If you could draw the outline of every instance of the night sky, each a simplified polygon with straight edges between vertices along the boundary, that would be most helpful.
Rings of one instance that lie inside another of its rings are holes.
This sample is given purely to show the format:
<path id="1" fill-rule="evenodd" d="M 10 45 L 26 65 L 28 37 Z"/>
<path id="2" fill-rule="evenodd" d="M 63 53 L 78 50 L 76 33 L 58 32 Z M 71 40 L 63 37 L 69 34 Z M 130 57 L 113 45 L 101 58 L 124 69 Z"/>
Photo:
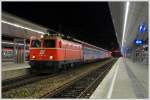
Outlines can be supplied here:
<path id="1" fill-rule="evenodd" d="M 109 50 L 113 50 L 118 48 L 118 45 L 117 40 L 115 34 L 114 28 L 111 17 L 109 9 L 108 4 L 107 2 L 2 2 L 2 11 L 4 11 L 22 18 L 30 21 L 36 24 L 43 25 L 41 26 L 47 27 L 56 31 L 63 32 L 61 33 L 66 34 L 78 39 L 100 47 Z"/>

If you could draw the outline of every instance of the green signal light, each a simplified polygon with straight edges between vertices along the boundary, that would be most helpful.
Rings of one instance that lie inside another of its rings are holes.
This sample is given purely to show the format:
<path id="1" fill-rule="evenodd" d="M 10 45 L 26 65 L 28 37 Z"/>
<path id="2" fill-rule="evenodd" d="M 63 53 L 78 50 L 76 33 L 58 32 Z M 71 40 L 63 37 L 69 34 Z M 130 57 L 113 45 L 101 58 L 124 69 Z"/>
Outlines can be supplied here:
<path id="1" fill-rule="evenodd" d="M 51 34 L 49 31 L 48 34 Z"/>

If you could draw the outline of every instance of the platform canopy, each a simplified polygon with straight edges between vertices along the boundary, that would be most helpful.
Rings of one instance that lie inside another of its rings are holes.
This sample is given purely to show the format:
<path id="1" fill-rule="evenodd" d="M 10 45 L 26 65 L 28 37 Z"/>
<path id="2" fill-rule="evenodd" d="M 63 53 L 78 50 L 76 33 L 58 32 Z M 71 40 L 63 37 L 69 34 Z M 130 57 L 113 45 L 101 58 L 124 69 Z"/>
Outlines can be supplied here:
<path id="1" fill-rule="evenodd" d="M 132 47 L 134 45 L 134 41 L 135 39 L 139 39 L 145 41 L 148 37 L 148 30 L 147 32 L 148 24 L 148 2 L 142 2 L 130 1 L 126 2 L 122 1 L 124 2 L 110 2 L 109 5 L 110 10 L 112 18 L 112 19 L 116 33 L 117 39 L 120 46 L 121 47 Z"/>
<path id="2" fill-rule="evenodd" d="M 2 36 L 16 37 L 21 38 L 28 39 L 32 36 L 40 36 L 45 33 L 47 32 L 48 28 L 42 26 L 26 20 L 13 15 L 9 14 L 5 12 L 2 12 Z"/>

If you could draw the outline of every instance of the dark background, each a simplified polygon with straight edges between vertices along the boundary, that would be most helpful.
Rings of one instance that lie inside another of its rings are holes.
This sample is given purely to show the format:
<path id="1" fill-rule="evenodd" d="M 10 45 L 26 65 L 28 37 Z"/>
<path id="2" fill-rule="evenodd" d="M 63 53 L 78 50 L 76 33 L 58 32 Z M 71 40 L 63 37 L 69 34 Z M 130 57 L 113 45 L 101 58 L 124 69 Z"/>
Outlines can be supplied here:
<path id="1" fill-rule="evenodd" d="M 110 13 L 109 7 L 107 2 L 2 2 L 2 11 L 4 11 L 22 18 L 30 21 L 36 24 L 43 25 L 41 26 L 47 27 L 56 31 L 62 32 L 64 34 L 69 35 L 80 40 L 84 41 L 89 43 L 111 51 L 117 49 L 118 47 L 117 38 L 116 40 L 115 32 Z"/>

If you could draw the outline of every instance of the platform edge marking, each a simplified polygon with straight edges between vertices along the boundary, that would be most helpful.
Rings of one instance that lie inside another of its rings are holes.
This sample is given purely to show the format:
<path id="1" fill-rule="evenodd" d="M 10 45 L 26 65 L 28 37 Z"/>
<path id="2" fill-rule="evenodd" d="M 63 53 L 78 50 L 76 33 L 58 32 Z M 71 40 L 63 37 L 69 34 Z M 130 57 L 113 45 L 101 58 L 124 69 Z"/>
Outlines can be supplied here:
<path id="1" fill-rule="evenodd" d="M 120 63 L 120 61 L 121 57 L 118 62 L 118 64 L 116 68 L 115 73 L 113 78 L 112 83 L 110 87 L 106 98 L 109 99 L 111 98 L 113 89 L 114 87 L 115 82 L 118 71 Z"/>

